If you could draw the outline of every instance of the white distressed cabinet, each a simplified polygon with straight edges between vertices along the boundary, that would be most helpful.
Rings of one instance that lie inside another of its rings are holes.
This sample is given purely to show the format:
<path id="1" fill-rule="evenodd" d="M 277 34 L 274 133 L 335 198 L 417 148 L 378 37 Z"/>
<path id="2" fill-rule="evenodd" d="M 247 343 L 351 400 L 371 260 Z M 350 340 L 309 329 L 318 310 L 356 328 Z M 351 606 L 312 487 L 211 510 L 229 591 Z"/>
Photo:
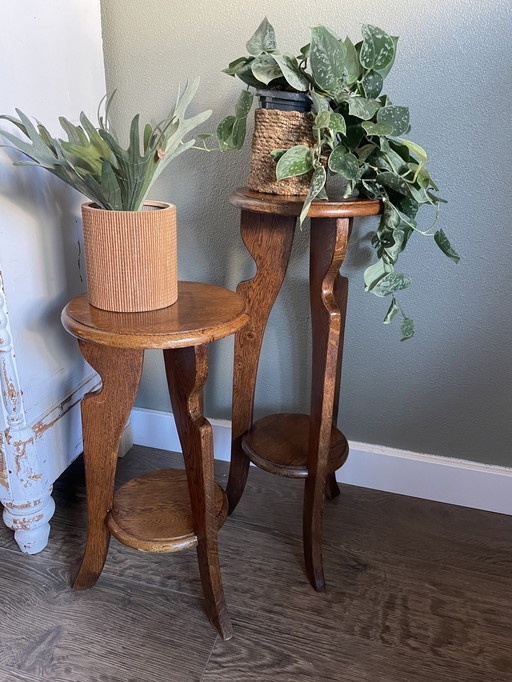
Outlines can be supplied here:
<path id="1" fill-rule="evenodd" d="M 83 395 L 98 384 L 97 376 L 83 361 L 74 340 L 62 329 L 59 313 L 67 301 L 85 289 L 85 275 L 81 249 L 80 205 L 84 199 L 45 171 L 37 168 L 13 167 L 12 160 L 22 156 L 8 149 L 0 149 L 0 500 L 5 524 L 15 531 L 15 538 L 22 551 L 35 554 L 46 546 L 54 504 L 51 496 L 52 484 L 82 449 L 79 404 Z M 58 116 L 63 115 L 76 122 L 81 109 L 94 119 L 98 103 L 105 92 L 99 0 L 25 0 L 2 4 L 2 40 L 0 44 L 0 113 L 15 115 L 15 107 L 45 123 L 54 134 L 59 134 Z M 0 125 L 13 130 L 6 122 L 0 120 Z"/>

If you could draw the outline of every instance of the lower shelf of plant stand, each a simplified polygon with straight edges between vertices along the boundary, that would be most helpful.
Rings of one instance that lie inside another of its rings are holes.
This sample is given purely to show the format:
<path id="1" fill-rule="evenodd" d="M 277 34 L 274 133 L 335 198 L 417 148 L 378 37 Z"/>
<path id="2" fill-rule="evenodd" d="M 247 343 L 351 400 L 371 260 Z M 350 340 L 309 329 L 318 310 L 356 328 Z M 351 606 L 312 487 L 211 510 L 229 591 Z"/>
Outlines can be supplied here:
<path id="1" fill-rule="evenodd" d="M 187 479 L 185 470 L 167 469 L 147 473 L 130 481 L 120 488 L 115 495 L 113 507 L 107 518 L 108 527 L 113 536 L 123 544 L 142 551 L 163 553 L 179 551 L 197 545 L 197 537 L 193 528 Z M 227 515 L 227 501 L 223 489 L 215 483 L 215 504 L 218 529 L 223 525 Z"/>
<path id="2" fill-rule="evenodd" d="M 308 474 L 307 463 L 310 422 L 310 416 L 303 414 L 286 413 L 269 415 L 255 422 L 251 430 L 242 438 L 242 447 L 245 453 L 252 462 L 260 468 L 274 474 L 294 478 L 306 478 Z M 328 473 L 332 472 L 341 467 L 348 457 L 348 443 L 344 435 L 336 427 L 332 426 L 330 448 L 328 462 Z"/>

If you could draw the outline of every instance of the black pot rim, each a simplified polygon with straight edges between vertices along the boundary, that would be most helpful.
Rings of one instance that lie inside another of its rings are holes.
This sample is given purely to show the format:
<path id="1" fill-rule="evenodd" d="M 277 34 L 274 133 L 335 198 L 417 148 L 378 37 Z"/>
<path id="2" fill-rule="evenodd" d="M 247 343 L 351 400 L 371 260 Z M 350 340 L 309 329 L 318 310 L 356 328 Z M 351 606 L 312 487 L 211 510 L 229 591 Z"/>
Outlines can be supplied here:
<path id="1" fill-rule="evenodd" d="M 303 102 L 311 100 L 307 92 L 302 93 L 300 92 L 290 92 L 282 90 L 274 89 L 276 90 L 266 89 L 257 89 L 255 93 L 259 96 L 268 97 L 273 97 L 279 99 L 288 99 L 294 101 L 299 101 Z"/>

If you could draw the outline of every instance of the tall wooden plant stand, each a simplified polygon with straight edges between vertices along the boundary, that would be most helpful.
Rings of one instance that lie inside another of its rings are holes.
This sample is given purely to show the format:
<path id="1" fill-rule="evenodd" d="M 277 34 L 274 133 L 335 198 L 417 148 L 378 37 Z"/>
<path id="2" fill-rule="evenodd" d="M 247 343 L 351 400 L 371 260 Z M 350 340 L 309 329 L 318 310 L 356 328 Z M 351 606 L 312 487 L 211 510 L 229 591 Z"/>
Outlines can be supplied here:
<path id="1" fill-rule="evenodd" d="M 310 301 L 313 336 L 312 351 L 312 378 L 310 415 L 294 414 L 274 414 L 253 422 L 254 393 L 263 335 L 269 315 L 286 273 L 297 218 L 302 208 L 303 198 L 256 193 L 244 188 L 235 191 L 230 198 L 230 202 L 241 209 L 241 232 L 245 245 L 256 262 L 257 272 L 253 279 L 240 283 L 236 291 L 244 298 L 250 318 L 250 323 L 238 332 L 235 339 L 232 451 L 227 493 L 230 513 L 234 511 L 245 488 L 250 462 L 271 473 L 288 477 L 305 479 L 303 527 L 305 566 L 308 579 L 318 592 L 325 587 L 322 557 L 322 521 L 325 496 L 332 498 L 339 494 L 334 472 L 342 466 L 349 454 L 346 437 L 337 428 L 337 422 L 348 283 L 339 273 L 346 252 L 354 217 L 376 215 L 382 212 L 381 201 L 367 199 L 318 201 L 312 203 L 309 213 L 311 220 L 310 253 Z"/>
<path id="2" fill-rule="evenodd" d="M 179 282 L 178 300 L 173 306 L 149 312 L 127 313 L 106 312 L 90 305 L 85 294 L 72 300 L 62 312 L 63 326 L 78 339 L 82 354 L 102 378 L 102 389 L 86 396 L 82 403 L 82 420 L 87 492 L 88 532 L 84 555 L 73 586 L 76 590 L 93 587 L 101 573 L 106 559 L 111 535 L 127 546 L 147 552 L 172 552 L 196 546 L 201 579 L 208 616 L 223 638 L 228 640 L 233 633 L 225 601 L 219 566 L 217 532 L 227 516 L 227 505 L 223 491 L 214 481 L 212 429 L 202 412 L 202 392 L 207 376 L 208 365 L 207 344 L 235 333 L 248 321 L 243 300 L 234 292 L 216 286 L 191 282 Z M 119 441 L 133 404 L 141 376 L 144 349 L 163 348 L 167 378 L 173 410 L 184 456 L 185 471 L 171 469 L 151 472 L 130 481 L 114 494 L 114 479 Z"/>

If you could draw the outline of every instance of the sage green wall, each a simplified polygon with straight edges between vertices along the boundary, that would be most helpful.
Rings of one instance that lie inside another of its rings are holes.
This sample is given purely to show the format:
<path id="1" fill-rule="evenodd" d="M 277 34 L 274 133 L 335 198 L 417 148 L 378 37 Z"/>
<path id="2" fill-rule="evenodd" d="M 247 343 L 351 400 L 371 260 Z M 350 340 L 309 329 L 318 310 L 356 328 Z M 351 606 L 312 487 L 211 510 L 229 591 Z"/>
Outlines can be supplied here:
<path id="1" fill-rule="evenodd" d="M 414 238 L 401 266 L 413 279 L 414 286 L 402 295 L 403 304 L 416 321 L 416 338 L 400 344 L 398 327 L 381 325 L 386 302 L 363 292 L 362 269 L 370 255 L 365 237 L 375 223 L 358 221 L 344 271 L 351 281 L 340 424 L 350 439 L 405 449 L 510 466 L 512 353 L 510 248 L 511 162 L 510 112 L 512 73 L 510 67 L 512 23 L 510 1 L 434 0 L 428 2 L 365 0 L 299 2 L 295 0 L 228 1 L 224 0 L 103 0 L 104 48 L 108 89 L 118 88 L 115 121 L 124 127 L 135 113 L 158 120 L 172 103 L 178 83 L 199 74 L 203 83 L 194 108 L 214 108 L 214 124 L 229 112 L 240 89 L 236 82 L 220 72 L 227 62 L 243 53 L 245 41 L 266 13 L 278 32 L 279 45 L 292 51 L 308 41 L 308 27 L 322 23 L 341 35 L 358 36 L 361 23 L 373 23 L 400 37 L 398 58 L 385 88 L 395 103 L 411 106 L 412 138 L 430 151 L 431 170 L 448 201 L 440 221 L 465 259 L 456 267 L 424 239 Z M 231 189 L 245 183 L 248 159 L 248 147 L 239 153 L 186 153 L 160 180 L 153 196 L 179 205 L 179 277 L 212 282 L 234 288 L 240 279 L 251 277 L 253 266 L 238 236 L 238 212 L 226 201 Z M 286 283 L 270 319 L 262 356 L 256 401 L 259 411 L 307 411 L 309 395 L 309 323 L 307 307 L 307 228 L 298 233 Z M 232 340 L 224 340 L 212 348 L 210 378 L 206 397 L 208 416 L 230 418 Z M 148 354 L 138 405 L 153 409 L 170 410 L 159 354 Z"/>

